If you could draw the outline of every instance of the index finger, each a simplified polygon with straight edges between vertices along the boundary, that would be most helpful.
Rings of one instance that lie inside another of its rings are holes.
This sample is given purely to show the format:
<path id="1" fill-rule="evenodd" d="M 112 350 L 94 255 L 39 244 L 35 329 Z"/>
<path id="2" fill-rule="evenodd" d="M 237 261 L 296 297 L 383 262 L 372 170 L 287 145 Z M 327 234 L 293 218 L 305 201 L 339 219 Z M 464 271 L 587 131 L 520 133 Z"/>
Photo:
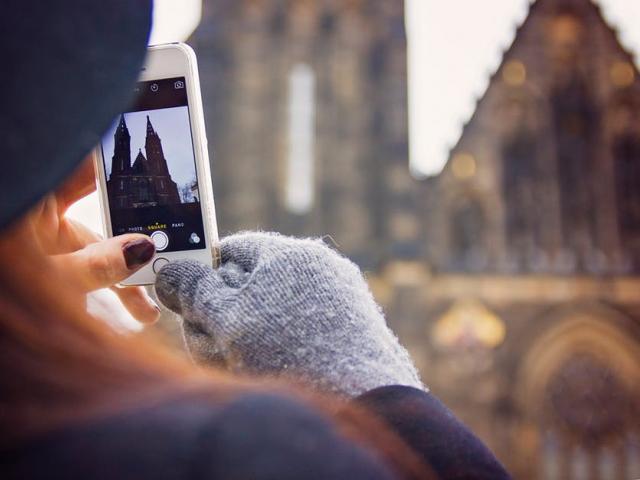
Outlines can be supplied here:
<path id="1" fill-rule="evenodd" d="M 107 288 L 126 279 L 150 261 L 155 253 L 155 246 L 148 236 L 140 234 L 126 234 L 121 236 L 111 238 L 90 244 L 81 249 L 68 254 L 56 255 L 51 258 L 69 271 L 73 271 L 87 292 L 102 288 Z"/>

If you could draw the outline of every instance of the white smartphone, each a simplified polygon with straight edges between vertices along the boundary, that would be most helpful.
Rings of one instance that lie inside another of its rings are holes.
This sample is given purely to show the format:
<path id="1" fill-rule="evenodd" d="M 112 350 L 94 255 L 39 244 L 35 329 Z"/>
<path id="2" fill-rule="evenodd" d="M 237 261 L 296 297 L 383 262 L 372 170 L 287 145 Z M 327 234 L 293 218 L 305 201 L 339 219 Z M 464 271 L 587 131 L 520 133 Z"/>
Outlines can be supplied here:
<path id="1" fill-rule="evenodd" d="M 185 44 L 176 43 L 150 47 L 136 90 L 136 101 L 116 119 L 96 150 L 96 167 L 99 193 L 106 237 L 110 237 L 127 233 L 142 233 L 150 236 L 156 245 L 156 255 L 150 263 L 123 282 L 122 285 L 145 285 L 154 283 L 156 272 L 167 263 L 179 259 L 193 259 L 216 267 L 218 237 L 202 104 L 195 52 Z"/>

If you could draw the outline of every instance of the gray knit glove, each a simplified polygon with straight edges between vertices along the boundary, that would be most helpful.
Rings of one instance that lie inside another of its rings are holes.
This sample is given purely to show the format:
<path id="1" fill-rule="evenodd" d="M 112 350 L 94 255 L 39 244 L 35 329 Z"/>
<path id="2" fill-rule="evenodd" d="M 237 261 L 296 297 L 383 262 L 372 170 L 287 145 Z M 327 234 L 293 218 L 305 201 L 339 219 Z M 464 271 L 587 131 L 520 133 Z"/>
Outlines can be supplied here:
<path id="1" fill-rule="evenodd" d="M 216 270 L 193 261 L 178 261 L 165 266 L 157 276 L 156 289 L 159 299 L 170 309 L 182 316 L 186 343 L 193 357 L 200 362 L 221 364 L 233 371 L 298 379 L 320 390 L 353 396 L 380 386 L 399 384 L 425 389 L 407 352 L 387 326 L 382 311 L 375 302 L 358 267 L 326 246 L 321 240 L 298 239 L 267 233 L 244 233 L 225 238 L 221 244 L 221 266 Z"/>

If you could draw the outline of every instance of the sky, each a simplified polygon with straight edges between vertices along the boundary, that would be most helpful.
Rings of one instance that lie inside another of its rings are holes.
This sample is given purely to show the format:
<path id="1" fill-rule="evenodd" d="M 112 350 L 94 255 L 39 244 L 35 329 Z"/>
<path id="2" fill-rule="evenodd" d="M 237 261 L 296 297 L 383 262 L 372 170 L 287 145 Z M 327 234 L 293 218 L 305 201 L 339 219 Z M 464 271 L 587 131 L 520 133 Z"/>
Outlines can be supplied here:
<path id="1" fill-rule="evenodd" d="M 409 51 L 410 161 L 414 175 L 421 177 L 439 173 L 447 159 L 449 150 L 458 140 L 462 127 L 472 114 L 477 100 L 485 91 L 489 77 L 499 66 L 503 53 L 512 42 L 517 26 L 523 22 L 529 7 L 530 0 L 406 0 L 406 16 Z M 618 28 L 621 42 L 630 51 L 636 54 L 636 64 L 640 50 L 640 0 L 596 0 L 609 24 Z"/>
<path id="2" fill-rule="evenodd" d="M 144 148 L 146 136 L 146 116 L 149 115 L 152 124 L 162 143 L 163 150 L 172 179 L 180 186 L 192 182 L 196 176 L 195 165 L 187 106 L 156 110 L 125 113 L 125 121 L 131 137 L 131 161 L 134 162 L 140 148 L 146 157 L 146 153 Z M 105 136 L 103 141 L 107 178 L 110 174 L 114 145 L 114 134 L 119 118 Z"/>
<path id="3" fill-rule="evenodd" d="M 154 0 L 152 30 L 150 35 L 149 44 L 154 45 L 179 41 L 184 41 L 197 27 L 201 19 L 202 9 L 202 0 Z"/>

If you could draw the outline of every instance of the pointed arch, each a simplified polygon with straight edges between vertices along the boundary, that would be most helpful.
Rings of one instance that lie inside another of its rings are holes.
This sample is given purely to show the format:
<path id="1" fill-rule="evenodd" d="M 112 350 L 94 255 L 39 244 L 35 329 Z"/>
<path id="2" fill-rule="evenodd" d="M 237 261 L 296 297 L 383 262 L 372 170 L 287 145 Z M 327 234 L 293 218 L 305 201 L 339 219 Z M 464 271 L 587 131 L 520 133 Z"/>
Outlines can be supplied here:
<path id="1" fill-rule="evenodd" d="M 553 310 L 545 315 L 545 320 L 555 325 L 538 338 L 524 358 L 519 371 L 520 386 L 517 390 L 520 394 L 521 403 L 525 410 L 531 410 L 532 404 L 539 404 L 547 384 L 552 377 L 563 364 L 576 354 L 588 354 L 604 362 L 620 373 L 626 386 L 636 390 L 640 384 L 640 344 L 617 326 L 628 322 L 628 318 L 617 310 L 600 304 L 594 304 L 586 306 L 566 306 Z"/>

